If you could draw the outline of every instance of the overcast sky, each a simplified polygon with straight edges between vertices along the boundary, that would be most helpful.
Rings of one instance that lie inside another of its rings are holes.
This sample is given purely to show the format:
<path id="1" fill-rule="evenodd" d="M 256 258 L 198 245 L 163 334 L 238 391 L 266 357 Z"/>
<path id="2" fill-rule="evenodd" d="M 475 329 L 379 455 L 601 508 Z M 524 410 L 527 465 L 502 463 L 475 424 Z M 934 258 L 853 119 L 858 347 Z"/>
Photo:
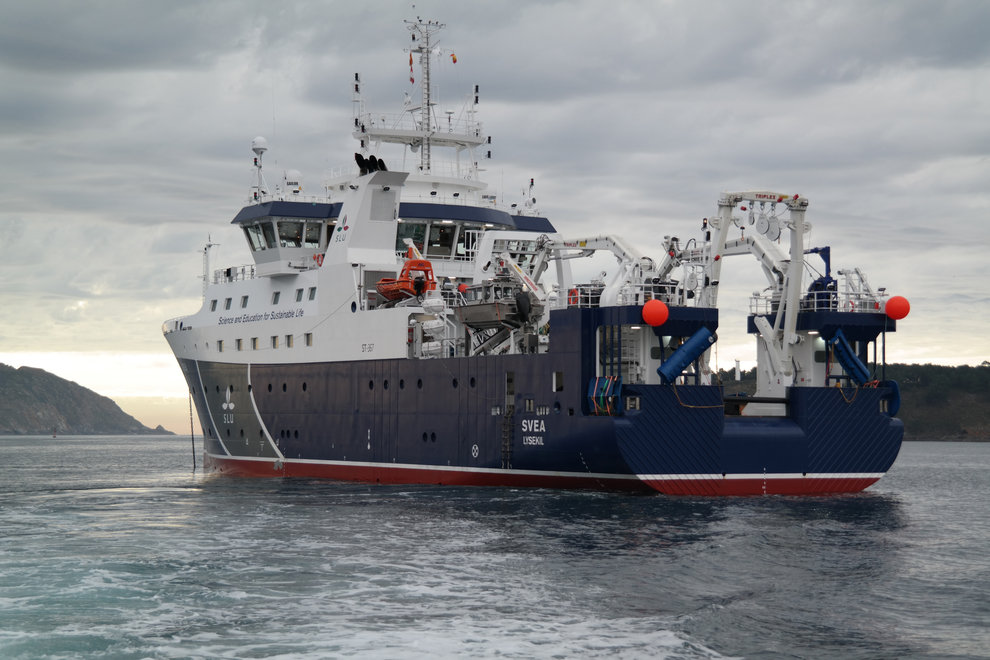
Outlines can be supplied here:
<path id="1" fill-rule="evenodd" d="M 440 45 L 458 55 L 437 70 L 441 100 L 456 106 L 475 83 L 481 87 L 480 117 L 494 141 L 486 179 L 512 202 L 532 176 L 541 210 L 567 236 L 619 232 L 655 253 L 663 235 L 694 236 L 721 191 L 765 188 L 808 196 L 813 244 L 833 246 L 833 268 L 861 266 L 875 286 L 910 298 L 912 311 L 888 342 L 887 361 L 976 365 L 989 358 L 990 264 L 990 1 L 650 1 L 406 2 L 49 2 L 33 2 L 4 2 L 0 33 L 0 363 L 42 367 L 121 401 L 136 397 L 185 397 L 187 390 L 160 331 L 163 320 L 196 311 L 201 301 L 201 247 L 210 235 L 223 245 L 214 253 L 214 266 L 247 263 L 251 256 L 229 222 L 245 201 L 252 176 L 250 142 L 258 134 L 269 138 L 269 173 L 299 168 L 308 192 L 316 192 L 328 172 L 353 162 L 351 79 L 360 71 L 370 109 L 396 112 L 409 86 L 406 19 L 417 15 L 446 23 Z M 743 334 L 747 296 L 764 282 L 754 261 L 738 257 L 724 266 L 719 367 L 755 359 L 755 342 Z M 143 422 L 176 427 L 139 411 Z"/>

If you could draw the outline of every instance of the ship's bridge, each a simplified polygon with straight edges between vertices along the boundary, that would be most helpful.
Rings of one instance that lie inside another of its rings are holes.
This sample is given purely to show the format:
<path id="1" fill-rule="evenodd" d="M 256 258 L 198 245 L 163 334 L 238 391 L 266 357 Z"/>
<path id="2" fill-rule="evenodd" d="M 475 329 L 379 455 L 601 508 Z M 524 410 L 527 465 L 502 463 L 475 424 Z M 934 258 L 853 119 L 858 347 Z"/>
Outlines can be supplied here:
<path id="1" fill-rule="evenodd" d="M 233 223 L 241 226 L 251 249 L 258 275 L 289 274 L 318 266 L 319 257 L 326 251 L 328 238 L 332 232 L 340 212 L 341 203 L 311 203 L 292 201 L 271 201 L 243 208 L 234 219 Z"/>
<path id="2" fill-rule="evenodd" d="M 328 202 L 285 200 L 270 200 L 244 207 L 231 222 L 241 227 L 249 244 L 255 264 L 255 274 L 259 276 L 289 275 L 319 266 L 340 215 L 342 202 Z M 514 215 L 498 209 L 463 205 L 417 202 L 401 202 L 399 209 L 399 218 L 396 228 L 396 253 L 403 254 L 406 248 L 404 239 L 410 238 L 429 259 L 459 261 L 472 258 L 473 235 L 490 230 L 506 230 L 555 233 L 553 225 L 544 217 Z"/>

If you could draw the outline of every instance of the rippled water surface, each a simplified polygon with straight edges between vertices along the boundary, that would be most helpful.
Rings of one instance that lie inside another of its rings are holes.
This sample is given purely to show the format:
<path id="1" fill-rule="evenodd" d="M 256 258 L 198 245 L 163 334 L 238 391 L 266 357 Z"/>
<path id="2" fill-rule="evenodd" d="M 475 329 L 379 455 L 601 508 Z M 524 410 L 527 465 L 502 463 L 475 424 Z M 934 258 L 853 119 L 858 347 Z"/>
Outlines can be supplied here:
<path id="1" fill-rule="evenodd" d="M 890 474 L 865 493 L 841 497 L 709 499 L 537 490 L 381 486 L 295 480 L 215 478 L 193 471 L 189 437 L 0 438 L 0 658 L 378 658 L 495 657 L 508 658 L 984 658 L 990 656 L 990 444 L 907 443 Z"/>

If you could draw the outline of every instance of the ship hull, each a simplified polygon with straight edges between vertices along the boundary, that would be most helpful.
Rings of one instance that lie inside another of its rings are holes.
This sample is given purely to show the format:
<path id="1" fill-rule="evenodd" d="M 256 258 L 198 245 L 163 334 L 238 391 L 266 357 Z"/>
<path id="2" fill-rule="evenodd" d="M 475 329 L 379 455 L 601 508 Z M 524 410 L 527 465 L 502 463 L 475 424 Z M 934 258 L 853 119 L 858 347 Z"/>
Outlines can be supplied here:
<path id="1" fill-rule="evenodd" d="M 887 389 L 791 388 L 786 418 L 726 416 L 720 387 L 702 386 L 628 385 L 622 392 L 639 399 L 639 409 L 596 416 L 572 354 L 546 354 L 425 360 L 388 360 L 270 365 L 253 365 L 181 360 L 206 436 L 206 463 L 218 472 L 231 475 L 321 478 L 391 484 L 426 484 L 657 491 L 668 494 L 706 496 L 780 494 L 823 494 L 861 491 L 879 479 L 896 459 L 903 433 L 902 422 L 881 412 Z"/>

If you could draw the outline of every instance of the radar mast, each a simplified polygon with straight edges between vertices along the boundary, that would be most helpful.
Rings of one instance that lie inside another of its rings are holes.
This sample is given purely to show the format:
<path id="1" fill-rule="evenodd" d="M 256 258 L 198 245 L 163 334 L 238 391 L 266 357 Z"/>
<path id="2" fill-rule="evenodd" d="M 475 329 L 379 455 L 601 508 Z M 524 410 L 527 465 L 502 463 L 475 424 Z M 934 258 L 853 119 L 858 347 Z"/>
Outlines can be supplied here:
<path id="1" fill-rule="evenodd" d="M 420 128 L 423 132 L 420 157 L 420 168 L 423 173 L 429 173 L 431 169 L 431 152 L 432 124 L 430 114 L 432 109 L 430 73 L 433 37 L 446 26 L 440 22 L 416 20 L 418 21 L 405 21 L 410 31 L 413 44 L 410 48 L 410 55 L 418 52 L 422 75 L 421 85 L 422 91 L 422 104 L 420 110 Z"/>

